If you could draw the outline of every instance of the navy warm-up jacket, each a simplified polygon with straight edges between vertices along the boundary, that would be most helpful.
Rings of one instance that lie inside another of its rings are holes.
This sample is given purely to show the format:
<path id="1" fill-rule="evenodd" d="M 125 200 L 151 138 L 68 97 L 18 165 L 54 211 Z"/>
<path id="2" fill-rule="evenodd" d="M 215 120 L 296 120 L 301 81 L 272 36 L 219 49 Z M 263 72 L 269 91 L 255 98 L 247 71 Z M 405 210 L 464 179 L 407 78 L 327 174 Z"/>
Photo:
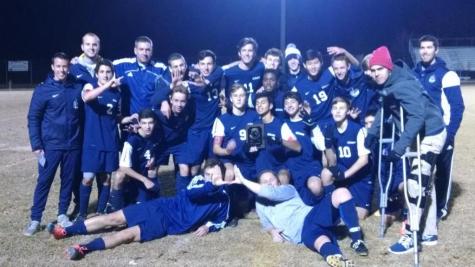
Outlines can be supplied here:
<path id="1" fill-rule="evenodd" d="M 50 74 L 45 81 L 37 86 L 33 93 L 28 114 L 28 126 L 30 142 L 33 151 L 40 149 L 49 150 L 65 150 L 80 149 L 82 145 L 82 126 L 83 102 L 81 98 L 81 84 L 77 83 L 73 76 L 69 76 L 65 82 L 56 82 Z"/>

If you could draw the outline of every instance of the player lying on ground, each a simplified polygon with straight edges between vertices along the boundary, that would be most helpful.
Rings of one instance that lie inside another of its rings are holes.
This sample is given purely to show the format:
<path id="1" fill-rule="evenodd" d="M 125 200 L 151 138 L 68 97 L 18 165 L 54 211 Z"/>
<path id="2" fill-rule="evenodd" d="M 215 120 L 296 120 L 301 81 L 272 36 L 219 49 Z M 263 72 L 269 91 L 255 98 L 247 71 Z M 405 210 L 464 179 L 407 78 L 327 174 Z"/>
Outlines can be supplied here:
<path id="1" fill-rule="evenodd" d="M 243 177 L 239 169 L 235 167 L 236 182 L 240 182 L 257 195 L 256 209 L 263 228 L 271 234 L 274 241 L 279 242 L 289 241 L 296 244 L 303 243 L 310 249 L 321 254 L 327 263 L 331 266 L 353 266 L 353 262 L 343 257 L 332 229 L 336 224 L 340 217 L 350 229 L 350 234 L 353 241 L 351 246 L 357 254 L 364 256 L 368 255 L 368 251 L 362 239 L 362 233 L 359 225 L 354 203 L 351 195 L 346 188 L 340 188 L 324 196 L 320 202 L 313 207 L 304 204 L 297 191 L 292 185 L 282 185 L 273 171 L 263 171 L 258 178 L 259 183 L 253 182 Z"/>
<path id="2" fill-rule="evenodd" d="M 209 159 L 204 167 L 204 174 L 195 176 L 185 190 L 173 197 L 161 198 L 129 207 L 110 214 L 94 217 L 83 221 L 79 221 L 69 227 L 64 228 L 58 225 L 48 229 L 55 238 L 59 239 L 75 235 L 84 235 L 111 227 L 115 227 L 126 224 L 127 228 L 111 235 L 97 238 L 88 243 L 71 246 L 65 251 L 70 260 L 79 260 L 86 254 L 96 250 L 103 250 L 134 241 L 144 242 L 170 235 L 182 234 L 194 230 L 195 235 L 202 236 L 223 228 L 229 212 L 229 197 L 223 187 L 224 166 L 218 160 Z"/>

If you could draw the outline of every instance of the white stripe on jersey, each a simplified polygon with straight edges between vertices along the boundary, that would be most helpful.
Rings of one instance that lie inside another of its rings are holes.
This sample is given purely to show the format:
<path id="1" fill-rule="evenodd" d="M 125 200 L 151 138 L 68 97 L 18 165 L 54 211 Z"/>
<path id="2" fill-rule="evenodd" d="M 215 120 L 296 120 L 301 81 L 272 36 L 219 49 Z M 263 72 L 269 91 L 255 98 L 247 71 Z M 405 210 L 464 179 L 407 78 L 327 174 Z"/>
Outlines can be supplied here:
<path id="1" fill-rule="evenodd" d="M 319 125 L 312 130 L 312 136 L 313 134 L 312 141 L 317 149 L 317 150 L 322 151 L 326 150 L 325 149 L 325 143 L 323 134 L 321 131 Z"/>
<path id="2" fill-rule="evenodd" d="M 216 118 L 213 124 L 212 131 L 212 137 L 224 137 L 225 135 L 225 131 L 224 126 L 220 119 L 218 118 Z"/>
<path id="3" fill-rule="evenodd" d="M 123 63 L 134 63 L 136 62 L 136 58 L 135 57 L 131 57 L 129 58 L 125 58 L 117 59 L 113 61 L 113 64 L 116 65 Z"/>
<path id="4" fill-rule="evenodd" d="M 290 128 L 287 123 L 284 122 L 281 127 L 281 134 L 282 140 L 289 141 L 296 141 L 297 139 L 296 137 Z"/>
<path id="5" fill-rule="evenodd" d="M 451 115 L 451 107 L 445 94 L 445 93 L 444 89 L 452 87 L 459 87 L 460 85 L 460 79 L 457 74 L 453 71 L 449 71 L 444 75 L 442 79 L 441 98 L 441 106 L 443 113 L 443 119 L 445 124 L 447 125 L 450 123 Z"/>
<path id="6" fill-rule="evenodd" d="M 132 168 L 132 156 L 133 148 L 130 143 L 126 142 L 125 141 L 123 148 L 120 159 L 119 164 L 120 167 L 127 167 Z"/>
<path id="7" fill-rule="evenodd" d="M 357 146 L 358 154 L 359 158 L 361 156 L 370 154 L 372 152 L 366 148 L 364 143 L 366 135 L 367 135 L 366 130 L 365 128 L 361 128 L 358 133 L 357 138 Z"/>

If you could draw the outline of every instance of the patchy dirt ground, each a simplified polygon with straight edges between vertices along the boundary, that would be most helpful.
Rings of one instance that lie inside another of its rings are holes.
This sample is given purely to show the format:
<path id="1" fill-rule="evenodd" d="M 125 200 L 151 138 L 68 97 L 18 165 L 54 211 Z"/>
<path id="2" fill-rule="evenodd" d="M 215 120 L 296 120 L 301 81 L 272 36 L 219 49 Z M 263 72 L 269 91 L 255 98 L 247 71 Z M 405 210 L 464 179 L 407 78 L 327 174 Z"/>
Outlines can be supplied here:
<path id="1" fill-rule="evenodd" d="M 99 266 L 326 266 L 321 257 L 301 246 L 273 243 L 268 235 L 260 230 L 257 218 L 243 219 L 237 228 L 225 229 L 218 233 L 198 238 L 191 234 L 168 237 L 148 243 L 125 245 L 112 250 L 91 254 L 78 263 L 71 263 L 64 259 L 63 252 L 68 245 L 93 238 L 93 236 L 76 237 L 60 241 L 56 241 L 43 231 L 30 238 L 22 236 L 22 230 L 28 221 L 33 192 L 37 175 L 35 158 L 30 151 L 26 125 L 26 115 L 32 91 L 17 91 L 13 92 L 0 92 L 0 179 L 0 199 L 0 266 L 62 266 L 66 265 Z M 454 198 L 449 218 L 439 224 L 439 245 L 425 248 L 421 256 L 422 266 L 472 266 L 475 255 L 475 191 L 469 189 L 475 186 L 474 172 L 475 149 L 475 86 L 463 86 L 466 109 L 463 123 L 457 139 L 454 167 Z M 369 257 L 359 257 L 350 251 L 348 239 L 341 240 L 340 244 L 347 256 L 355 260 L 357 266 L 412 266 L 412 254 L 399 256 L 387 254 L 386 247 L 398 238 L 398 223 L 392 226 L 383 240 L 377 237 L 379 218 L 373 216 L 362 223 L 370 253 Z M 42 224 L 54 219 L 57 207 L 59 184 L 57 178 L 52 187 Z M 169 171 L 165 169 L 162 176 L 168 180 L 163 181 L 165 186 L 169 188 L 174 184 Z"/>

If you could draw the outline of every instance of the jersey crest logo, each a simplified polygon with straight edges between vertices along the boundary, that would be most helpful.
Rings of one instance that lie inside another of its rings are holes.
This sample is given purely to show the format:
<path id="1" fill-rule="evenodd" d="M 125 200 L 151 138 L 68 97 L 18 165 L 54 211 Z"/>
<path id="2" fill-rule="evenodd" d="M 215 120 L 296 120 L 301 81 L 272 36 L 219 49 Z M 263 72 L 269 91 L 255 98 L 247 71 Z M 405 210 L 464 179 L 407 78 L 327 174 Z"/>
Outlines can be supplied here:
<path id="1" fill-rule="evenodd" d="M 126 75 L 129 77 L 133 77 L 133 76 L 132 72 L 130 72 Z"/>
<path id="2" fill-rule="evenodd" d="M 289 91 L 296 92 L 298 91 L 296 87 L 295 86 Z"/>
<path id="3" fill-rule="evenodd" d="M 357 88 L 351 88 L 350 92 L 349 92 L 352 97 L 356 97 L 360 94 L 360 90 Z"/>
<path id="4" fill-rule="evenodd" d="M 430 84 L 431 83 L 435 83 L 436 82 L 436 78 L 434 74 L 430 76 L 428 80 Z"/>
<path id="5" fill-rule="evenodd" d="M 78 102 L 76 98 L 73 103 L 73 107 L 74 109 L 78 109 L 79 107 L 78 106 Z"/>

